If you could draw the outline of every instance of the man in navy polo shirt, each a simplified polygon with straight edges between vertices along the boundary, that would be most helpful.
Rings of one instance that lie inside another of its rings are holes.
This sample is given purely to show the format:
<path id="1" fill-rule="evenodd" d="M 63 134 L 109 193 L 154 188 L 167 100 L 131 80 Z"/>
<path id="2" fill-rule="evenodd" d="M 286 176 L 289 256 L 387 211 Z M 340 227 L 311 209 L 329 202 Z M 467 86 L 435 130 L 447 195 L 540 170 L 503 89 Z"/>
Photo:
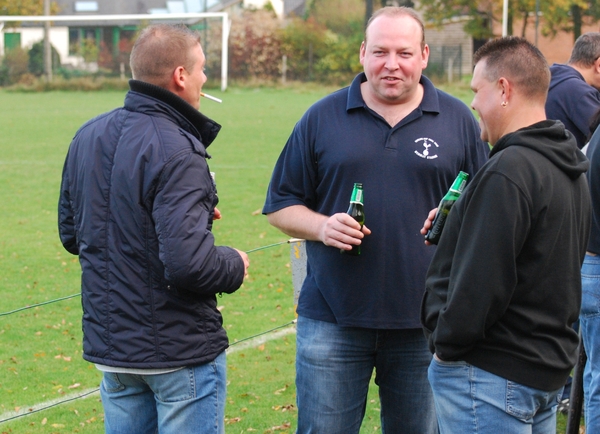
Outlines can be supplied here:
<path id="1" fill-rule="evenodd" d="M 298 306 L 296 376 L 298 415 L 298 433 L 358 433 L 364 414 L 368 387 L 374 367 L 380 396 L 382 432 L 387 433 L 437 433 L 432 393 L 427 380 L 427 369 L 431 359 L 420 324 L 419 315 L 426 271 L 434 250 L 425 246 L 420 230 L 423 218 L 439 202 L 460 170 L 473 175 L 486 160 L 489 147 L 479 139 L 479 127 L 468 107 L 458 100 L 436 89 L 421 73 L 427 65 L 429 49 L 425 43 L 423 23 L 411 8 L 387 7 L 377 11 L 369 21 L 360 51 L 360 60 L 365 70 L 351 84 L 314 104 L 296 125 L 275 167 L 263 212 L 268 215 L 269 222 L 289 235 L 307 240 L 308 267 Z M 355 182 L 363 183 L 366 225 L 362 227 L 345 213 Z M 359 244 L 363 247 L 359 257 L 339 253 Z"/>

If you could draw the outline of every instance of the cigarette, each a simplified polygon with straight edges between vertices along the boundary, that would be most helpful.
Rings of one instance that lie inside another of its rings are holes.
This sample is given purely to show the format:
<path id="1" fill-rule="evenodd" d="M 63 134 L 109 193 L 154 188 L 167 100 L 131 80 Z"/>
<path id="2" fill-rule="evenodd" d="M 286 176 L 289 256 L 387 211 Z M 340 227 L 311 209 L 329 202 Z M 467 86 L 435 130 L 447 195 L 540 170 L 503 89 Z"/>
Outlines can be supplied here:
<path id="1" fill-rule="evenodd" d="M 222 103 L 222 100 L 220 99 L 205 93 L 201 92 L 200 94 L 201 96 L 219 103 Z"/>

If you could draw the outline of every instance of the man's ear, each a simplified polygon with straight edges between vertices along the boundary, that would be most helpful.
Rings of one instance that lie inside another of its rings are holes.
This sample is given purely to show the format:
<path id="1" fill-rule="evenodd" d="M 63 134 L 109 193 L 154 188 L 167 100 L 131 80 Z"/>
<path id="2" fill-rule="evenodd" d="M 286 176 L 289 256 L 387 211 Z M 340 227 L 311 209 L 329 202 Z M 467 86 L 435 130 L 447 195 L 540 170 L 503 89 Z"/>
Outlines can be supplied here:
<path id="1" fill-rule="evenodd" d="M 185 89 L 186 82 L 187 78 L 187 72 L 183 66 L 176 67 L 172 74 L 172 83 L 176 90 L 181 90 Z"/>
<path id="2" fill-rule="evenodd" d="M 497 82 L 499 91 L 501 92 L 501 96 L 502 100 L 508 102 L 510 99 L 512 95 L 512 84 L 504 77 L 500 77 Z"/>
<path id="3" fill-rule="evenodd" d="M 594 73 L 596 74 L 600 74 L 600 57 L 595 60 L 593 65 L 594 69 Z"/>

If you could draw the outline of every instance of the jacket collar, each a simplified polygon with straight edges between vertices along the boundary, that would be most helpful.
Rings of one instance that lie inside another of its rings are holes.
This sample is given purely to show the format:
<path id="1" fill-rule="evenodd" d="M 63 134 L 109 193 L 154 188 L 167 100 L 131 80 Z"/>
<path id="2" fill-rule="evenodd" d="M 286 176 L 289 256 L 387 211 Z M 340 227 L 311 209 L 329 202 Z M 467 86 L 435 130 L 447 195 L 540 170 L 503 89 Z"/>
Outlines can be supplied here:
<path id="1" fill-rule="evenodd" d="M 181 127 L 201 141 L 206 148 L 213 142 L 221 128 L 221 125 L 207 117 L 193 107 L 183 99 L 171 92 L 161 87 L 142 81 L 132 79 L 129 81 L 130 93 L 137 93 L 156 100 L 160 103 L 162 109 L 168 111 L 175 119 Z"/>

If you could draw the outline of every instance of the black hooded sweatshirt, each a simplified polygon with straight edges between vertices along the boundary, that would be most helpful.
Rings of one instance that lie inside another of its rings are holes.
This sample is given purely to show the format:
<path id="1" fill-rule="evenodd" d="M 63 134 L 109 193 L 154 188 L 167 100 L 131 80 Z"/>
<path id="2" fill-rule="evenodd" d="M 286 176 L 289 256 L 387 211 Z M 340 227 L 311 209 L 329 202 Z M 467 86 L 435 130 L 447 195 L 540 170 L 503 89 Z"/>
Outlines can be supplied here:
<path id="1" fill-rule="evenodd" d="M 585 174 L 589 164 L 584 155 L 578 150 L 575 139 L 560 122 L 547 120 L 503 136 L 490 151 L 490 159 L 474 177 L 452 209 L 427 275 L 421 317 L 430 348 L 441 360 L 462 361 L 509 380 L 541 390 L 554 391 L 563 386 L 577 359 L 578 336 L 571 326 L 578 318 L 581 300 L 580 268 L 584 258 L 590 227 L 591 204 Z"/>

